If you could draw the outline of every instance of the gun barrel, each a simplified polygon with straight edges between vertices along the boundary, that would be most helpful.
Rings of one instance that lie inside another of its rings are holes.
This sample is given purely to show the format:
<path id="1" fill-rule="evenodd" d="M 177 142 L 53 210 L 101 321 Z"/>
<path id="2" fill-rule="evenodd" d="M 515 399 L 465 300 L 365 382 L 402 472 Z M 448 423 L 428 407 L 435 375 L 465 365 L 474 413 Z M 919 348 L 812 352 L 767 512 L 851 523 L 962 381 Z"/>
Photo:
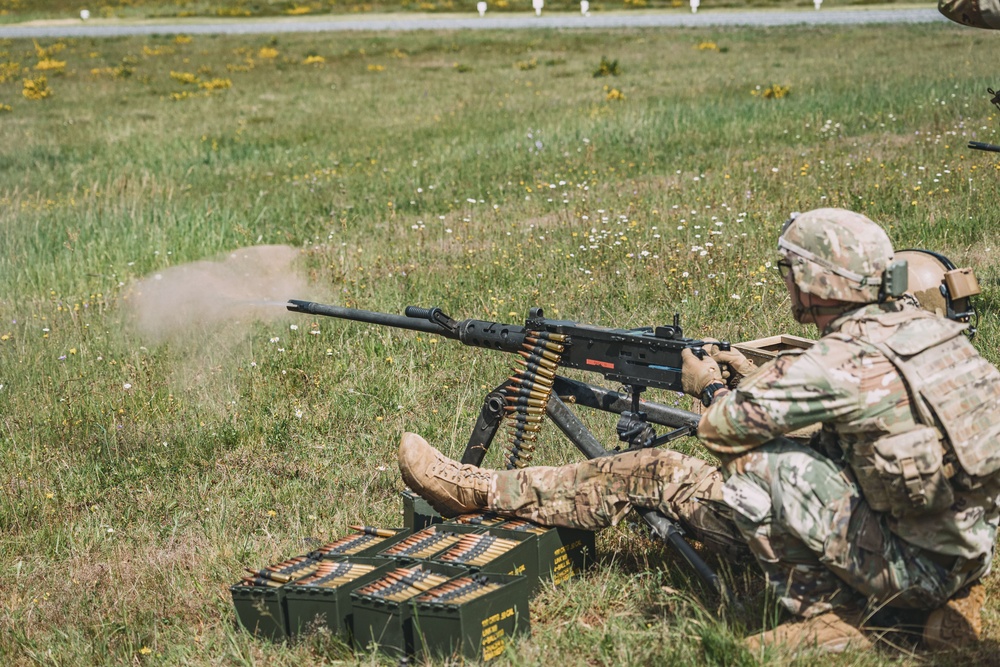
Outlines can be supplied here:
<path id="1" fill-rule="evenodd" d="M 288 301 L 287 309 L 290 311 L 356 321 L 435 334 L 450 338 L 458 338 L 455 334 L 438 324 L 429 320 L 384 313 L 336 306 L 301 300 L 293 300 Z"/>

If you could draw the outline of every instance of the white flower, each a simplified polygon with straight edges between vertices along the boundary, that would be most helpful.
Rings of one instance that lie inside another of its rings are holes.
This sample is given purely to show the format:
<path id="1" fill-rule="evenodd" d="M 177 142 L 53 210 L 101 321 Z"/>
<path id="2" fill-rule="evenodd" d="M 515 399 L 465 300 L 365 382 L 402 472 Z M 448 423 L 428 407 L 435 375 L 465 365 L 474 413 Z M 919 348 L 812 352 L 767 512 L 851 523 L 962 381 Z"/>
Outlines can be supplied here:
<path id="1" fill-rule="evenodd" d="M 732 299 L 737 300 L 741 299 L 741 296 L 738 294 L 732 294 L 731 297 Z"/>
<path id="2" fill-rule="evenodd" d="M 298 330 L 298 325 L 294 324 L 291 324 L 289 328 L 294 331 L 297 330 Z"/>
<path id="3" fill-rule="evenodd" d="M 132 388 L 132 384 L 127 382 L 123 384 L 123 389 L 128 390 Z"/>
<path id="4" fill-rule="evenodd" d="M 303 415 L 303 411 L 301 409 L 297 409 L 295 412 L 295 414 L 296 418 L 301 419 Z"/>

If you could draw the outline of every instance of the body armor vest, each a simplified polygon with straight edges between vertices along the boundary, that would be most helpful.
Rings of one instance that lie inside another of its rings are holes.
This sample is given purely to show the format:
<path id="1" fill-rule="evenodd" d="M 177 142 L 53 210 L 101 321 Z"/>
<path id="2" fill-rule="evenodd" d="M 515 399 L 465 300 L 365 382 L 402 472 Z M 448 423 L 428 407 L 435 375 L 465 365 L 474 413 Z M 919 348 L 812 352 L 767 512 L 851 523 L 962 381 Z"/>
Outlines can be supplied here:
<path id="1" fill-rule="evenodd" d="M 966 326 L 924 312 L 906 309 L 901 311 L 860 311 L 849 318 L 868 331 L 879 335 L 854 337 L 844 333 L 830 334 L 835 337 L 875 348 L 891 362 L 905 381 L 918 422 L 910 429 L 881 437 L 869 447 L 860 447 L 845 453 L 869 504 L 877 511 L 888 511 L 897 516 L 936 512 L 950 507 L 954 501 L 954 490 L 974 490 L 1000 471 L 1000 371 L 980 356 L 962 332 Z"/>

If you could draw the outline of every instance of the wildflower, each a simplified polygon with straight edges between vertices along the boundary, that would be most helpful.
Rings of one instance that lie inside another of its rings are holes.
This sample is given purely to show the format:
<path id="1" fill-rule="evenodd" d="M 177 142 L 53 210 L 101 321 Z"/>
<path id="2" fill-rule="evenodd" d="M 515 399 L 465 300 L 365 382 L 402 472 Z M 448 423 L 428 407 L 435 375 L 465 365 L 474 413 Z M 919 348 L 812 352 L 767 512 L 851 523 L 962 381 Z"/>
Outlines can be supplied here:
<path id="1" fill-rule="evenodd" d="M 325 58 L 321 56 L 317 55 L 307 56 L 303 62 L 304 65 L 321 64 L 325 63 Z"/>
<path id="2" fill-rule="evenodd" d="M 385 66 L 378 64 L 369 64 L 367 67 L 368 71 L 375 72 L 381 72 L 385 70 Z"/>
<path id="3" fill-rule="evenodd" d="M 198 85 L 200 89 L 209 90 L 209 91 L 227 89 L 232 87 L 232 83 L 231 79 L 216 78 L 209 81 L 199 82 Z"/>
<path id="4" fill-rule="evenodd" d="M 127 382 L 123 384 L 123 388 L 124 390 L 128 390 L 132 388 L 132 384 Z"/>
<path id="5" fill-rule="evenodd" d="M 272 517 L 276 516 L 277 512 L 273 510 L 268 510 L 266 514 L 267 514 L 268 517 Z"/>
<path id="6" fill-rule="evenodd" d="M 177 35 L 174 39 L 175 44 L 188 44 L 192 42 L 192 37 L 185 35 Z"/>
<path id="7" fill-rule="evenodd" d="M 708 41 L 702 42 L 696 46 L 696 50 L 709 50 L 718 51 L 720 50 L 716 43 Z"/>
<path id="8" fill-rule="evenodd" d="M 145 655 L 152 653 L 152 649 L 146 646 L 143 646 L 139 651 L 140 654 Z"/>
<path id="9" fill-rule="evenodd" d="M 624 101 L 626 98 L 622 92 L 616 88 L 612 88 L 606 95 L 606 101 L 610 102 L 615 101 Z"/>
<path id="10" fill-rule="evenodd" d="M 6 104 L 0 103 L 0 112 L 9 112 L 13 111 L 11 106 Z"/>
<path id="11" fill-rule="evenodd" d="M 197 76 L 194 73 L 170 71 L 170 77 L 182 83 L 196 85 L 200 82 Z"/>
<path id="12" fill-rule="evenodd" d="M 26 99 L 33 100 L 41 100 L 51 96 L 51 91 L 48 87 L 47 79 L 44 75 L 33 79 L 23 79 L 23 85 L 22 94 Z"/>
<path id="13" fill-rule="evenodd" d="M 66 62 L 52 59 L 43 59 L 36 64 L 34 69 L 40 71 L 61 71 L 65 68 Z"/>
<path id="14" fill-rule="evenodd" d="M 301 409 L 297 409 L 295 412 L 295 414 L 296 418 L 301 419 L 304 413 L 303 412 Z"/>
<path id="15" fill-rule="evenodd" d="M 278 50 L 270 47 L 262 47 L 258 53 L 258 57 L 262 59 L 275 59 L 279 54 Z"/>

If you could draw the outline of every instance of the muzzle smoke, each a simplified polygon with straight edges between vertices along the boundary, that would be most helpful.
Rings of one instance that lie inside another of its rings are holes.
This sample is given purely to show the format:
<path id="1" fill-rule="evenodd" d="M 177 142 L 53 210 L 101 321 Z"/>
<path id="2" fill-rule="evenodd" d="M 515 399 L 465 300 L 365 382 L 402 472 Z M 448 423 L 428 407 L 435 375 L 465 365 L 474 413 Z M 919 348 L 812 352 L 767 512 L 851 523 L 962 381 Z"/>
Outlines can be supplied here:
<path id="1" fill-rule="evenodd" d="M 304 273 L 294 265 L 300 251 L 288 246 L 273 245 L 249 247 L 235 250 L 215 261 L 199 261 L 166 269 L 147 276 L 137 284 L 130 301 L 134 326 L 144 341 L 153 344 L 169 341 L 181 342 L 186 339 L 196 345 L 206 344 L 205 334 L 215 340 L 222 338 L 230 340 L 254 321 L 272 321 L 289 315 L 283 307 L 287 300 L 306 293 L 307 282 Z"/>

